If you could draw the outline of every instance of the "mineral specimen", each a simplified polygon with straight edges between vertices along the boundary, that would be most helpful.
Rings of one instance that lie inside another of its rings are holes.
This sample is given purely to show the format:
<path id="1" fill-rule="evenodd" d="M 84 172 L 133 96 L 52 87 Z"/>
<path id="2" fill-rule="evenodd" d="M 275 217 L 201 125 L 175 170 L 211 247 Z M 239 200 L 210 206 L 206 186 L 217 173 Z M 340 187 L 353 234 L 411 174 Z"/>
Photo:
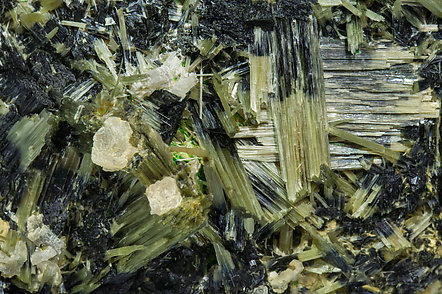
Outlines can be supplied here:
<path id="1" fill-rule="evenodd" d="M 287 289 L 289 284 L 297 280 L 299 274 L 303 271 L 304 267 L 303 267 L 302 263 L 295 259 L 290 262 L 287 269 L 279 273 L 275 272 L 276 271 L 269 272 L 269 282 L 273 290 L 277 293 L 284 293 Z"/>
<path id="2" fill-rule="evenodd" d="M 27 251 L 26 244 L 22 241 L 18 241 L 13 249 L 7 254 L 0 252 L 1 261 L 0 262 L 0 270 L 3 276 L 8 277 L 12 277 L 20 274 L 20 271 L 22 267 L 27 260 Z"/>
<path id="3" fill-rule="evenodd" d="M 95 134 L 93 138 L 93 145 L 91 154 L 91 158 L 94 163 L 102 167 L 106 171 L 115 171 L 123 169 L 127 166 L 129 161 L 137 151 L 137 150 L 129 141 L 133 132 L 128 122 L 124 121 L 117 117 L 109 117 L 104 122 L 104 126 L 99 129 Z"/>
<path id="4" fill-rule="evenodd" d="M 0 293 L 380 293 L 441 293 L 442 180 L 441 170 L 441 6 L 438 0 L 137 0 L 119 1 L 97 0 L 0 0 Z"/>
<path id="5" fill-rule="evenodd" d="M 182 197 L 178 187 L 174 178 L 170 177 L 166 177 L 161 180 L 147 187 L 146 191 L 146 195 L 148 199 L 152 214 L 162 215 L 179 206 L 182 201 Z"/>

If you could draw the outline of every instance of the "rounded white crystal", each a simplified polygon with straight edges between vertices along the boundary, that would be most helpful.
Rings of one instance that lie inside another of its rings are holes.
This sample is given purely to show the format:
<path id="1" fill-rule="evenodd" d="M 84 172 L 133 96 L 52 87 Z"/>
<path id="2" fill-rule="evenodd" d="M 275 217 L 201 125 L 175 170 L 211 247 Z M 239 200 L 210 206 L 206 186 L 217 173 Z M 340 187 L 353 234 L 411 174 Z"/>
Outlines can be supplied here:
<path id="1" fill-rule="evenodd" d="M 91 155 L 92 160 L 95 164 L 101 166 L 106 171 L 117 171 L 126 167 L 129 161 L 138 150 L 130 144 L 129 140 L 133 132 L 128 122 L 116 117 L 110 117 L 104 122 L 104 126 L 99 129 L 94 136 L 93 140 L 92 157 Z"/>
<path id="2" fill-rule="evenodd" d="M 173 177 L 164 177 L 163 179 L 147 187 L 146 191 L 146 195 L 149 201 L 151 209 L 151 214 L 162 215 L 179 206 L 182 201 L 182 197 L 178 187 L 176 181 Z"/>
<path id="3" fill-rule="evenodd" d="M 278 273 L 275 271 L 271 271 L 268 275 L 268 280 L 274 292 L 279 293 L 284 293 L 287 289 L 290 283 L 296 280 L 300 274 L 304 269 L 303 263 L 295 259 L 289 263 L 289 265 L 287 269 Z"/>

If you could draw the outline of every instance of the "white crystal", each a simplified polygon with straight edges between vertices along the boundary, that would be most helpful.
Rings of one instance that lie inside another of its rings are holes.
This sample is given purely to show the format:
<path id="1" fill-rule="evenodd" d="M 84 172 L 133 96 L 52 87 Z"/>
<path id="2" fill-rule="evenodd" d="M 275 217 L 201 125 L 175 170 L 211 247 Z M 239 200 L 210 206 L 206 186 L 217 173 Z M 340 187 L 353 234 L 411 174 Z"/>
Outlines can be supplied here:
<path id="1" fill-rule="evenodd" d="M 160 67 L 143 72 L 147 77 L 140 81 L 133 83 L 130 87 L 130 93 L 135 96 L 141 99 L 148 97 L 156 90 L 165 89 L 181 98 L 184 98 L 188 91 L 197 84 L 198 80 L 195 73 L 188 73 L 185 67 L 182 66 L 182 61 L 175 54 L 171 54 Z"/>
<path id="2" fill-rule="evenodd" d="M 4 277 L 11 277 L 15 275 L 19 275 L 21 268 L 27 259 L 27 249 L 26 245 L 22 240 L 18 240 L 15 245 L 14 251 L 7 254 L 1 251 L 0 252 L 0 271 Z"/>
<path id="3" fill-rule="evenodd" d="M 43 223 L 43 214 L 38 214 L 36 215 L 31 215 L 28 219 L 27 223 L 28 239 L 38 246 L 51 247 L 55 251 L 57 255 L 61 254 L 65 247 L 65 243 L 54 234 L 50 229 L 50 228 Z M 52 255 L 50 252 L 45 252 L 46 256 Z"/>
<path id="4" fill-rule="evenodd" d="M 270 272 L 268 275 L 268 280 L 274 292 L 279 293 L 284 293 L 288 287 L 289 284 L 297 279 L 298 275 L 302 272 L 304 268 L 302 263 L 294 258 L 289 264 L 287 269 L 278 273 L 275 271 Z"/>
<path id="5" fill-rule="evenodd" d="M 169 88 L 169 92 L 183 99 L 186 95 L 191 89 L 191 88 L 195 86 L 197 79 L 197 77 L 195 73 L 190 73 L 188 74 L 183 74 L 176 82 L 173 86 Z"/>
<path id="6" fill-rule="evenodd" d="M 38 269 L 37 274 L 37 278 L 40 283 L 47 283 L 53 286 L 57 286 L 61 284 L 62 280 L 62 276 L 60 268 L 58 264 L 60 258 L 64 253 L 65 245 L 64 241 L 58 238 L 57 235 L 52 232 L 48 226 L 43 223 L 43 214 L 34 214 L 29 217 L 27 221 L 27 238 L 36 245 L 36 250 L 32 252 L 30 260 L 32 266 L 34 266 Z"/>
<path id="7" fill-rule="evenodd" d="M 164 177 L 163 179 L 147 187 L 146 191 L 146 195 L 149 201 L 151 209 L 151 214 L 162 215 L 179 206 L 182 201 L 182 197 L 178 187 L 176 181 L 173 177 Z"/>
<path id="8" fill-rule="evenodd" d="M 56 250 L 52 247 L 48 247 L 44 249 L 37 248 L 35 252 L 31 254 L 31 264 L 33 265 L 37 265 L 41 263 L 49 260 L 52 258 L 57 256 L 58 254 Z"/>
<path id="9" fill-rule="evenodd" d="M 62 280 L 62 274 L 60 268 L 57 263 L 50 261 L 43 261 L 37 265 L 38 271 L 38 280 L 42 283 L 47 283 L 53 286 L 57 286 L 61 284 Z"/>
<path id="10" fill-rule="evenodd" d="M 106 171 L 117 171 L 126 167 L 129 161 L 138 150 L 130 144 L 129 140 L 133 132 L 128 122 L 124 121 L 117 117 L 110 117 L 104 122 L 104 126 L 100 128 L 94 136 L 93 141 L 92 156 L 92 160 L 95 164 L 101 166 Z"/>

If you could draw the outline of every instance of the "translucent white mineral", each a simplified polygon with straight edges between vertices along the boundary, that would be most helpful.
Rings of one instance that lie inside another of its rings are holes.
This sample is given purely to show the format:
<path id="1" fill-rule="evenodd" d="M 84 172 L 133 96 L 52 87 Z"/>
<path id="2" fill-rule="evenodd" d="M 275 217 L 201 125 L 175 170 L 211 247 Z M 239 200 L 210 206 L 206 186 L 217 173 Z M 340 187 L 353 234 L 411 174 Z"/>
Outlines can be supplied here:
<path id="1" fill-rule="evenodd" d="M 38 280 L 42 283 L 47 283 L 51 285 L 56 286 L 60 285 L 62 281 L 62 274 L 60 268 L 57 263 L 50 261 L 43 261 L 37 265 L 38 271 Z"/>
<path id="2" fill-rule="evenodd" d="M 151 209 L 151 214 L 162 215 L 179 206 L 182 201 L 182 197 L 178 187 L 176 181 L 173 177 L 164 177 L 163 179 L 147 187 L 146 191 L 146 195 L 149 201 Z"/>
<path id="3" fill-rule="evenodd" d="M 50 285 L 57 286 L 61 284 L 62 280 L 62 276 L 60 268 L 58 264 L 60 258 L 64 253 L 65 243 L 54 234 L 47 225 L 43 223 L 43 214 L 39 214 L 35 215 L 31 215 L 27 221 L 27 238 L 36 245 L 36 249 L 32 253 L 30 258 L 31 262 L 31 265 L 37 267 L 38 280 L 42 283 L 49 283 Z"/>
<path id="4" fill-rule="evenodd" d="M 101 166 L 106 171 L 117 171 L 126 167 L 129 161 L 138 150 L 130 144 L 129 140 L 133 132 L 128 122 L 124 121 L 117 117 L 110 117 L 104 122 L 104 126 L 100 128 L 94 136 L 93 141 L 92 156 L 92 160 L 95 164 Z"/>
<path id="5" fill-rule="evenodd" d="M 287 269 L 278 273 L 275 271 L 270 272 L 268 275 L 268 280 L 274 292 L 279 293 L 284 293 L 288 287 L 289 284 L 297 279 L 299 274 L 303 271 L 304 268 L 302 263 L 294 258 L 289 264 Z"/>
<path id="6" fill-rule="evenodd" d="M 65 243 L 60 239 L 52 232 L 48 226 L 43 223 L 43 214 L 38 214 L 36 215 L 31 215 L 28 219 L 27 223 L 28 239 L 38 246 L 42 246 L 46 248 L 49 247 L 53 248 L 45 254 L 49 257 L 47 259 L 54 257 L 53 252 L 54 250 L 57 255 L 61 254 L 65 247 Z M 41 255 L 43 251 L 37 251 L 33 254 L 37 254 Z"/>
<path id="7" fill-rule="evenodd" d="M 39 264 L 55 257 L 58 255 L 57 251 L 52 247 L 48 247 L 44 249 L 36 248 L 36 250 L 31 256 L 31 264 L 33 265 L 37 265 Z"/>
<path id="8" fill-rule="evenodd" d="M 14 251 L 10 251 L 8 255 L 0 250 L 0 270 L 1 274 L 5 277 L 11 277 L 15 275 L 19 275 L 22 266 L 27 260 L 27 249 L 26 245 L 22 240 L 18 240 L 15 245 Z"/>
<path id="9" fill-rule="evenodd" d="M 143 72 L 147 77 L 140 81 L 133 83 L 130 88 L 130 93 L 135 96 L 141 99 L 150 96 L 155 90 L 165 89 L 181 98 L 184 98 L 188 91 L 197 84 L 198 80 L 195 73 L 188 73 L 186 68 L 182 65 L 183 61 L 174 54 L 170 54 L 162 66 Z"/>

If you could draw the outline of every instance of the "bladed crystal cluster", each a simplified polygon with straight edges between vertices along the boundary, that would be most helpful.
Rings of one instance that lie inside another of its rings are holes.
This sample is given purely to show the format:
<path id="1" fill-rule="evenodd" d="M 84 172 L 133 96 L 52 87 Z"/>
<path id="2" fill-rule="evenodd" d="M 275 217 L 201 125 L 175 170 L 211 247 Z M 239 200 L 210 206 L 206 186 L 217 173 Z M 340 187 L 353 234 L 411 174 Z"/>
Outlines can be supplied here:
<path id="1" fill-rule="evenodd" d="M 242 293 L 442 293 L 442 176 L 441 157 L 442 40 L 441 33 L 442 2 L 433 0 L 179 0 L 0 0 L 0 293 Z"/>

